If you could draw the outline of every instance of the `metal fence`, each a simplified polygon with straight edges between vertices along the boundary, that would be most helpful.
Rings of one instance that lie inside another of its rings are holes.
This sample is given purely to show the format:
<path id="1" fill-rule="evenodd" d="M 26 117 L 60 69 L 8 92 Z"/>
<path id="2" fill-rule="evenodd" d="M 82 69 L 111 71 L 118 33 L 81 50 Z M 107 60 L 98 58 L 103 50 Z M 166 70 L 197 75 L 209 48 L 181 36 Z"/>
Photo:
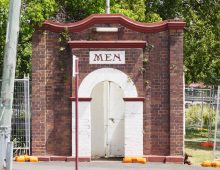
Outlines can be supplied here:
<path id="1" fill-rule="evenodd" d="M 11 141 L 13 141 L 14 145 L 14 153 L 15 155 L 26 154 L 30 154 L 30 147 L 31 141 L 30 136 L 31 124 L 30 119 L 31 121 L 30 104 L 30 90 L 29 76 L 25 77 L 22 79 L 15 79 L 14 90 L 13 110 L 12 119 L 12 125 L 11 123 L 12 128 L 11 135 Z"/>
<path id="2" fill-rule="evenodd" d="M 187 110 L 191 108 L 191 112 L 194 113 L 194 112 L 198 112 L 199 113 L 195 113 L 198 121 L 194 122 L 192 120 L 192 125 L 189 126 L 200 128 L 202 128 L 204 124 L 204 114 L 205 110 L 207 113 L 207 108 L 212 110 L 214 111 L 216 107 L 217 90 L 216 90 L 212 88 L 200 89 L 202 88 L 185 88 L 185 111 L 189 111 L 190 110 Z"/>
<path id="3" fill-rule="evenodd" d="M 200 142 L 206 139 L 202 138 L 191 138 L 190 135 L 194 134 L 201 131 L 205 133 L 203 133 L 207 139 L 208 141 L 213 140 L 215 123 L 215 113 L 217 102 L 217 90 L 213 88 L 185 88 L 185 134 L 188 134 L 185 140 L 186 141 L 196 141 Z"/>
<path id="4" fill-rule="evenodd" d="M 208 104 L 206 103 L 210 104 L 214 104 L 214 103 L 216 100 L 217 91 L 215 89 L 211 88 L 207 88 L 203 89 L 199 88 L 185 88 L 185 101 L 186 107 L 191 104 L 204 104 L 202 103 Z"/>

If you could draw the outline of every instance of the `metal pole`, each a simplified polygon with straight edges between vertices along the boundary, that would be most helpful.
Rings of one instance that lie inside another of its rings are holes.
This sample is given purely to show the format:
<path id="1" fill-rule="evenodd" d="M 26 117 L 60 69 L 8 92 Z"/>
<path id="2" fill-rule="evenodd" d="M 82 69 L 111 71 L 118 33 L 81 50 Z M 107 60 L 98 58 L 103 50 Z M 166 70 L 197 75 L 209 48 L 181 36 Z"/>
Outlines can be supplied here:
<path id="1" fill-rule="evenodd" d="M 4 161 L 5 163 L 6 154 L 7 142 L 10 142 L 11 126 L 12 109 L 13 99 L 14 85 L 15 73 L 16 61 L 17 45 L 19 30 L 19 23 L 21 4 L 21 0 L 11 0 L 10 3 L 9 16 L 7 26 L 6 41 L 4 57 L 3 73 L 2 80 L 1 94 L 0 107 L 0 118 L 1 116 L 0 125 L 0 169 L 3 169 Z"/>
<path id="2" fill-rule="evenodd" d="M 30 154 L 30 117 L 29 102 L 29 74 L 28 76 L 24 75 L 24 79 L 23 81 L 24 87 L 23 91 L 24 89 L 24 103 L 25 119 L 25 146 L 25 154 Z"/>
<path id="3" fill-rule="evenodd" d="M 216 146 L 220 143 L 217 143 L 218 137 L 220 136 L 217 136 L 218 132 L 217 131 L 219 130 L 218 127 L 219 129 L 218 124 L 219 126 L 218 122 L 219 124 L 218 120 L 219 122 L 220 108 L 219 109 L 220 101 L 220 86 L 218 86 L 217 97 L 216 105 L 217 103 L 216 113 L 215 128 L 214 140 L 213 155 L 214 160 L 215 160 L 217 159 L 216 154 L 217 156 L 216 151 L 219 146 Z"/>
<path id="4" fill-rule="evenodd" d="M 204 124 L 203 116 L 203 112 L 204 98 L 204 90 L 202 88 L 202 100 L 201 113 L 201 125 L 200 125 L 202 129 L 203 127 L 203 122 Z"/>
<path id="5" fill-rule="evenodd" d="M 78 170 L 78 164 L 79 160 L 78 155 L 78 77 L 79 73 L 78 66 L 78 58 L 76 58 L 75 63 L 75 170 Z"/>
<path id="6" fill-rule="evenodd" d="M 28 152 L 29 156 L 31 153 L 30 150 L 31 152 L 30 143 L 30 136 L 31 136 L 30 132 L 31 126 L 30 128 L 31 123 L 30 122 L 31 118 L 30 107 L 30 90 L 29 92 L 30 86 L 30 81 L 29 83 L 30 79 L 29 75 L 28 73 L 27 86 L 27 102 L 28 108 L 27 106 L 28 111 L 27 109 L 28 113 L 28 128 L 27 126 L 28 130 L 27 128 L 28 132 Z"/>
<path id="7" fill-rule="evenodd" d="M 110 14 L 110 0 L 106 0 L 106 14 Z"/>
<path id="8" fill-rule="evenodd" d="M 6 163 L 6 170 L 12 170 L 12 166 L 13 156 L 13 142 L 8 142 L 7 147 Z"/>

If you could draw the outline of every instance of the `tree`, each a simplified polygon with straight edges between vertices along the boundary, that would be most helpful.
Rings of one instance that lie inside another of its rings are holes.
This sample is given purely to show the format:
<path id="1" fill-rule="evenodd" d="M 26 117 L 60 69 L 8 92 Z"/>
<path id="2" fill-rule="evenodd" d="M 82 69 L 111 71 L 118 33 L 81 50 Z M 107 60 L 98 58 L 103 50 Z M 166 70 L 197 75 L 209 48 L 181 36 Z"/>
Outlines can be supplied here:
<path id="1" fill-rule="evenodd" d="M 153 12 L 160 15 L 159 16 L 164 20 L 167 19 L 172 19 L 176 17 L 181 16 L 182 12 L 182 0 L 145 0 L 145 6 L 146 6 L 148 10 L 147 9 L 148 14 L 149 12 Z"/>
<path id="2" fill-rule="evenodd" d="M 208 85 L 216 85 L 220 84 L 220 12 L 219 14 L 220 8 L 220 1 L 216 0 L 196 1 L 189 0 L 184 2 L 184 6 L 183 15 L 187 23 L 184 40 L 185 40 L 184 52 L 185 54 L 185 61 L 184 61 L 186 68 L 186 79 L 188 83 L 201 81 Z"/>
<path id="3" fill-rule="evenodd" d="M 9 4 L 8 0 L 0 0 L 0 68 L 3 68 L 2 65 L 3 67 L 3 59 L 4 57 L 3 58 L 4 52 L 5 38 L 6 34 L 7 20 L 8 13 Z M 3 70 L 1 69 L 0 72 L 1 76 L 3 74 L 1 74 Z"/>
<path id="4" fill-rule="evenodd" d="M 185 30 L 184 39 L 184 57 L 186 81 L 187 83 L 198 82 L 203 82 L 208 85 L 215 85 L 220 84 L 220 11 L 220 0 L 146 0 L 146 6 L 149 6 L 148 10 L 157 13 L 164 19 L 168 19 L 177 17 L 182 18 L 186 21 L 187 25 Z"/>
<path id="5" fill-rule="evenodd" d="M 56 15 L 56 20 L 64 22 L 75 21 L 79 21 L 92 14 L 99 13 L 105 13 L 105 0 L 100 1 L 94 0 L 68 0 L 62 1 L 64 0 L 60 0 L 56 1 L 58 2 L 60 8 L 57 14 Z M 118 13 L 123 14 L 135 20 L 144 22 L 147 21 L 152 21 L 150 22 L 162 20 L 161 19 L 158 14 L 152 13 L 146 13 L 146 9 L 145 2 L 144 0 L 125 0 L 127 1 L 121 0 L 112 0 L 111 3 L 111 13 Z"/>
<path id="6" fill-rule="evenodd" d="M 220 83 L 220 4 L 220 0 L 125 0 L 111 0 L 111 13 L 121 13 L 135 20 L 143 22 L 151 22 L 178 17 L 183 18 L 187 23 L 184 36 L 184 58 L 186 78 L 187 83 L 203 81 L 206 84 L 212 84 L 216 85 Z M 35 27 L 41 25 L 44 20 L 51 19 L 61 22 L 73 22 L 81 20 L 90 15 L 96 13 L 105 13 L 105 0 L 96 1 L 98 0 L 23 0 L 21 20 L 20 37 L 19 35 L 16 77 L 22 77 L 26 73 L 31 73 L 31 39 Z M 7 15 L 8 13 L 8 4 L 9 0 L 0 0 L 0 24 L 1 28 L 0 33 L 0 67 L 2 68 L 4 46 L 5 40 Z M 0 77 L 3 71 L 0 70 Z"/>
<path id="7" fill-rule="evenodd" d="M 96 13 L 105 13 L 105 0 L 100 1 L 94 0 L 22 0 L 22 9 L 20 25 L 20 30 L 18 46 L 17 62 L 16 73 L 16 77 L 23 77 L 24 74 L 31 73 L 31 54 L 32 44 L 31 40 L 34 29 L 37 26 L 41 26 L 42 22 L 49 18 L 61 22 L 73 22 L 81 20 L 90 15 Z M 138 21 L 156 21 L 161 19 L 158 14 L 153 13 L 146 15 L 145 5 L 144 0 L 130 0 L 126 1 L 122 0 L 111 1 L 111 13 L 121 13 L 129 17 Z M 2 68 L 4 45 L 5 45 L 6 25 L 8 12 L 8 8 L 9 0 L 0 0 L 0 24 L 1 28 L 0 37 L 0 68 Z M 2 74 L 2 69 L 0 69 L 0 77 Z"/>
<path id="8" fill-rule="evenodd" d="M 23 77 L 24 74 L 31 73 L 31 49 L 32 45 L 31 41 L 32 35 L 34 31 L 35 26 L 40 24 L 46 19 L 47 19 L 52 16 L 57 9 L 57 5 L 55 1 L 56 0 L 23 0 L 22 3 L 22 9 L 20 23 L 20 29 L 18 45 L 17 57 L 16 76 L 17 77 Z M 0 68 L 3 68 L 3 56 L 5 43 L 6 29 L 8 14 L 9 0 L 0 0 L 0 24 L 1 28 L 0 37 Z M 2 74 L 2 69 L 0 69 L 0 77 Z"/>

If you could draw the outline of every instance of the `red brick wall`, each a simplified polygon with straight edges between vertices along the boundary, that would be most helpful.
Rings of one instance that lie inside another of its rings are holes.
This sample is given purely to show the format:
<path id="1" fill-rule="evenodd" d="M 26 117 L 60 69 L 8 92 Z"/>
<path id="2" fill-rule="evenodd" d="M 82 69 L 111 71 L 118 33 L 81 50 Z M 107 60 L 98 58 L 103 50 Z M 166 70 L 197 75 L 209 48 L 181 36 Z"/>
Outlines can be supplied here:
<path id="1" fill-rule="evenodd" d="M 33 36 L 34 41 L 33 42 L 33 49 L 32 54 L 33 52 L 32 65 L 32 149 L 34 154 L 45 155 L 46 153 L 45 143 L 46 141 L 46 135 L 45 131 L 46 127 L 46 98 L 45 93 L 46 95 L 45 82 L 45 78 L 44 78 L 46 73 L 45 66 L 45 62 L 46 40 L 46 35 L 40 32 L 36 32 Z"/>
<path id="2" fill-rule="evenodd" d="M 112 64 L 89 64 L 89 51 L 99 51 L 103 50 L 108 51 L 108 50 L 119 51 L 125 51 L 126 59 L 126 65 L 122 64 L 120 64 L 114 65 L 114 68 L 120 70 L 129 76 L 135 84 L 137 88 L 139 96 L 143 97 L 143 75 L 140 71 L 140 70 L 143 66 L 142 62 L 143 54 L 143 50 L 138 48 L 130 49 L 121 49 L 117 48 L 105 49 L 99 48 L 81 49 L 77 48 L 79 49 L 73 49 L 72 51 L 74 55 L 79 56 L 79 68 L 80 72 L 79 79 L 79 85 L 83 79 L 91 72 L 97 69 L 104 68 L 112 68 Z M 89 93 L 88 96 L 90 95 Z"/>
<path id="3" fill-rule="evenodd" d="M 81 32 L 75 33 L 71 33 L 71 40 L 143 40 L 154 47 L 149 51 L 149 45 L 147 49 L 141 49 L 137 48 L 133 49 L 73 49 L 71 52 L 79 57 L 80 83 L 87 74 L 92 71 L 104 67 L 112 67 L 122 71 L 132 78 L 138 90 L 139 97 L 145 97 L 144 110 L 144 154 L 149 155 L 183 155 L 183 46 L 183 32 L 178 30 L 169 30 L 156 33 L 140 33 L 125 28 L 117 33 L 95 33 L 91 27 Z M 71 102 L 67 99 L 72 95 L 72 82 L 71 75 L 72 59 L 70 49 L 60 55 L 60 45 L 58 41 L 60 34 L 47 31 L 39 31 L 34 32 L 33 41 L 33 56 L 32 61 L 33 65 L 32 76 L 33 81 L 32 92 L 33 99 L 32 104 L 32 150 L 34 155 L 71 155 L 71 149 L 72 145 L 71 136 Z M 88 55 L 90 50 L 125 50 L 126 54 L 126 65 L 89 65 Z M 148 58 L 148 63 L 142 64 L 143 57 Z M 143 74 L 138 70 L 144 68 Z"/>
<path id="4" fill-rule="evenodd" d="M 170 145 L 169 140 L 169 115 L 169 60 L 168 49 L 169 45 L 168 38 L 168 32 L 162 32 L 157 34 L 151 35 L 147 37 L 149 43 L 155 46 L 149 53 L 149 63 L 147 66 L 147 71 L 145 75 L 145 80 L 150 84 L 146 86 L 146 93 L 144 125 L 145 136 L 144 141 L 145 143 L 144 148 L 145 154 L 164 155 L 169 155 L 169 149 Z"/>
<path id="5" fill-rule="evenodd" d="M 32 79 L 32 151 L 34 155 L 71 155 L 71 123 L 72 119 L 71 108 L 71 103 L 68 99 L 71 95 L 71 65 L 67 63 L 71 63 L 71 54 L 67 52 L 65 55 L 59 55 L 59 42 L 58 44 L 59 35 L 51 32 L 45 31 L 38 31 L 34 34 L 33 38 Z"/>
<path id="6" fill-rule="evenodd" d="M 170 30 L 169 32 L 170 52 L 169 51 L 170 59 L 170 155 L 182 155 L 183 153 L 183 145 L 184 147 L 183 138 L 183 86 L 183 30 Z"/>

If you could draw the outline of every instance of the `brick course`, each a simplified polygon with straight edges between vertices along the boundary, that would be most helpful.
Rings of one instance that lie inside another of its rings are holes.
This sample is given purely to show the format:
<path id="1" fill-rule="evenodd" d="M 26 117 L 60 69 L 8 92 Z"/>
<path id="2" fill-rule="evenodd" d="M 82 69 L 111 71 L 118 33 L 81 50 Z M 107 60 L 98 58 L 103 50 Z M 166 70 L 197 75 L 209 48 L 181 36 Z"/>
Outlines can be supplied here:
<path id="1" fill-rule="evenodd" d="M 126 28 L 119 24 L 113 24 L 113 26 L 118 26 L 123 28 L 117 33 L 100 33 L 94 32 L 94 26 L 88 28 L 80 32 L 73 32 L 69 35 L 71 40 L 103 40 L 110 41 L 125 40 L 142 40 L 146 41 L 148 45 L 146 49 L 136 48 L 114 49 L 110 48 L 106 49 L 94 48 L 78 48 L 68 49 L 61 53 L 60 50 L 60 42 L 57 42 L 61 34 L 43 29 L 36 30 L 33 36 L 32 80 L 32 154 L 44 156 L 48 155 L 71 156 L 72 144 L 71 138 L 72 133 L 71 118 L 72 120 L 71 105 L 69 97 L 74 95 L 73 90 L 73 83 L 71 75 L 72 65 L 72 53 L 79 57 L 79 68 L 80 72 L 79 79 L 79 84 L 90 72 L 103 67 L 119 69 L 128 75 L 134 82 L 138 91 L 138 97 L 144 97 L 144 155 L 159 155 L 163 156 L 172 155 L 183 155 L 183 31 L 178 29 L 168 29 L 164 31 L 152 33 L 142 33 Z M 89 65 L 89 51 L 95 50 L 124 50 L 126 54 L 126 65 Z M 145 56 L 148 60 L 148 63 L 142 63 Z M 103 26 L 103 24 L 96 24 L 95 26 Z M 152 46 L 151 50 L 148 49 Z"/>

